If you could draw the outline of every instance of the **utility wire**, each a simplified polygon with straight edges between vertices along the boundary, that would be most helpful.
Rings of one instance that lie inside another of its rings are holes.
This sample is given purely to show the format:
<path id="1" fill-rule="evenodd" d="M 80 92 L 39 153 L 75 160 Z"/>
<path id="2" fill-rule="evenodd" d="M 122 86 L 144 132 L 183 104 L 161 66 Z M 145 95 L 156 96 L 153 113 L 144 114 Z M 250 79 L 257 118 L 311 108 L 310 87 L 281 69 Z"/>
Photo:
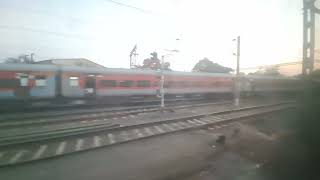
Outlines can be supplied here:
<path id="1" fill-rule="evenodd" d="M 93 37 L 88 37 L 74 34 L 59 32 L 50 31 L 39 29 L 26 27 L 20 26 L 16 26 L 0 25 L 0 29 L 12 30 L 21 31 L 27 31 L 37 33 L 42 33 L 49 34 L 61 37 L 68 38 L 83 40 L 87 40 L 94 39 Z M 128 8 L 130 8 L 141 12 L 144 13 L 152 14 L 152 12 L 135 6 L 126 4 L 113 0 L 103 0 L 109 2 L 110 2 L 114 4 Z M 54 15 L 43 11 L 35 10 L 30 10 L 31 13 L 47 15 L 48 16 L 53 16 L 61 18 L 66 18 L 66 17 L 59 15 Z M 79 23 L 83 23 L 83 21 L 79 18 L 77 18 L 71 17 L 70 20 L 76 21 Z M 19 11 L 16 9 L 15 9 L 15 10 Z"/>
<path id="2" fill-rule="evenodd" d="M 138 7 L 131 5 L 130 5 L 123 3 L 113 0 L 104 0 L 110 2 L 114 4 L 118 4 L 117 5 L 129 8 L 134 9 L 141 12 L 145 13 L 152 14 L 152 12 Z"/>
<path id="3" fill-rule="evenodd" d="M 297 61 L 295 62 L 290 62 L 277 64 L 265 65 L 258 66 L 254 67 L 249 67 L 241 68 L 241 70 L 255 69 L 264 68 L 276 66 L 281 67 L 281 66 L 294 65 L 302 64 L 302 61 Z M 320 61 L 320 60 L 315 60 L 316 63 L 319 63 Z"/>
<path id="4" fill-rule="evenodd" d="M 74 34 L 71 34 L 59 32 L 50 31 L 39 29 L 32 28 L 20 26 L 14 26 L 0 25 L 0 29 L 12 30 L 25 31 L 33 32 L 38 33 L 42 33 L 49 34 L 57 36 L 66 38 L 70 38 L 82 40 L 89 40 L 94 38 L 92 37 L 87 37 Z"/>

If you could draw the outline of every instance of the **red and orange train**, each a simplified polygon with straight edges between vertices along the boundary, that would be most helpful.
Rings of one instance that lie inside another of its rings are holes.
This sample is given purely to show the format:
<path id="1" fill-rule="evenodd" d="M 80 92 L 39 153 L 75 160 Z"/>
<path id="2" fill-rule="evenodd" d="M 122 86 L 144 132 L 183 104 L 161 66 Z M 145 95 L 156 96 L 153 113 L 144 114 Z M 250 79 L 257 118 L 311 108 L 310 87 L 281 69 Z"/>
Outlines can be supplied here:
<path id="1" fill-rule="evenodd" d="M 61 99 L 65 100 L 76 99 L 91 99 L 103 101 L 107 101 L 111 98 L 115 100 L 126 99 L 129 97 L 135 97 L 156 98 L 159 93 L 160 72 L 151 70 L 127 69 L 99 68 L 91 68 L 68 66 L 47 65 L 33 64 L 1 64 L 0 69 L 0 99 L 2 102 L 15 101 L 28 101 L 51 100 Z M 211 95 L 232 94 L 234 87 L 234 75 L 228 74 L 186 72 L 164 71 L 165 80 L 164 87 L 164 91 L 167 96 L 174 95 L 186 96 L 195 95 Z M 241 92 L 252 93 L 279 92 L 294 91 L 298 86 L 299 80 L 292 78 L 272 77 L 242 76 L 240 80 L 241 88 Z"/>

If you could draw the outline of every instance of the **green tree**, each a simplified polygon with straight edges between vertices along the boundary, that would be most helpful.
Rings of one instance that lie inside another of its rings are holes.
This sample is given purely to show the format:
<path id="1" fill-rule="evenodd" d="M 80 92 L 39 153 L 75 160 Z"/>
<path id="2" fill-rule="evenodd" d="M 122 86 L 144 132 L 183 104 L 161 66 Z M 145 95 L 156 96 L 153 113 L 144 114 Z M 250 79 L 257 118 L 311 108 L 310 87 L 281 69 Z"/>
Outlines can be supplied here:
<path id="1" fill-rule="evenodd" d="M 146 69 L 158 70 L 161 69 L 161 62 L 159 58 L 158 59 L 158 54 L 155 52 L 151 53 L 150 52 L 151 57 L 146 59 L 144 59 L 143 64 L 142 66 L 138 66 L 137 68 Z M 170 70 L 170 64 L 169 62 L 165 62 L 164 65 L 164 70 Z"/>
<path id="2" fill-rule="evenodd" d="M 269 67 L 271 68 L 266 68 L 265 73 L 264 71 L 264 75 L 273 76 L 281 76 L 281 75 L 277 67 Z"/>
<path id="3" fill-rule="evenodd" d="M 23 55 L 19 55 L 18 57 L 9 57 L 4 60 L 4 63 L 17 63 L 22 64 L 20 63 L 25 64 L 30 64 L 34 63 L 34 60 L 29 57 L 31 56 L 27 55 L 21 54 Z"/>
<path id="4" fill-rule="evenodd" d="M 281 75 L 277 67 L 269 67 L 263 70 L 259 70 L 255 72 L 251 73 L 248 74 L 250 75 L 260 75 L 264 76 L 262 75 L 269 76 L 281 76 Z"/>
<path id="5" fill-rule="evenodd" d="M 218 73 L 229 73 L 233 71 L 233 69 L 228 67 L 225 67 L 216 63 L 214 63 L 207 58 L 203 58 L 202 60 L 198 60 L 200 61 L 194 66 L 193 71 L 196 72 L 201 72 Z"/>

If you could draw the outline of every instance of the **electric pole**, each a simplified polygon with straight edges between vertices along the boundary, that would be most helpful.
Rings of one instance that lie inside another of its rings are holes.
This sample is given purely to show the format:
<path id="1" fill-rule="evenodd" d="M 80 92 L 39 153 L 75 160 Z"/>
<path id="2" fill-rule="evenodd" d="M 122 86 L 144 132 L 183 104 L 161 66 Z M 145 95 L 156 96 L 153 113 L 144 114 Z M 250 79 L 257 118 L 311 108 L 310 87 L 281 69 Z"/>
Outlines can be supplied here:
<path id="1" fill-rule="evenodd" d="M 303 75 L 307 75 L 313 71 L 314 65 L 314 60 L 315 40 L 315 14 L 320 14 L 320 8 L 319 10 L 316 6 L 315 8 L 315 2 L 318 0 L 303 0 L 303 54 L 302 73 Z"/>
<path id="2" fill-rule="evenodd" d="M 236 52 L 237 60 L 236 74 L 235 83 L 235 89 L 234 94 L 235 92 L 234 96 L 235 100 L 234 98 L 234 104 L 237 106 L 239 106 L 240 94 L 240 75 L 239 77 L 240 69 L 240 36 L 238 36 L 236 40 L 237 42 L 237 54 Z"/>
<path id="3" fill-rule="evenodd" d="M 131 51 L 129 56 L 130 58 L 130 63 L 129 67 L 130 69 L 134 67 L 136 64 L 135 63 L 137 62 L 133 62 L 133 56 L 135 61 L 137 60 L 135 59 L 138 54 L 137 53 L 137 45 L 135 45 L 133 49 Z"/>
<path id="4" fill-rule="evenodd" d="M 164 109 L 165 106 L 164 101 L 165 96 L 164 87 L 164 81 L 165 83 L 164 74 L 164 58 L 170 56 L 174 54 L 169 54 L 171 53 L 163 55 L 162 54 L 161 61 L 161 71 L 160 69 L 161 75 L 160 86 L 161 102 L 161 109 Z M 173 53 L 177 53 L 180 51 L 178 50 L 165 50 L 170 52 Z"/>
<path id="5" fill-rule="evenodd" d="M 36 54 L 32 53 L 30 55 L 30 62 L 33 63 L 34 61 L 34 55 Z"/>
<path id="6" fill-rule="evenodd" d="M 160 85 L 161 101 L 161 108 L 163 109 L 165 105 L 164 104 L 164 71 L 163 73 L 164 69 L 163 71 L 164 67 L 164 59 L 165 55 L 162 55 L 161 60 L 161 76 Z"/>

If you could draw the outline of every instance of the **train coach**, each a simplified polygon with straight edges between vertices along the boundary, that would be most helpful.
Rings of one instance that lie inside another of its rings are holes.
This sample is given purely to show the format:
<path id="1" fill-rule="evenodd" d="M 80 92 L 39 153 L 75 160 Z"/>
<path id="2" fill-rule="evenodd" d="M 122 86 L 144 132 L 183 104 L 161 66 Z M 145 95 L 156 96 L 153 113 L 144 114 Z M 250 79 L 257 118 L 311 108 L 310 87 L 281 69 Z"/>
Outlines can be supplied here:
<path id="1" fill-rule="evenodd" d="M 31 65 L 9 64 L 0 64 L 0 97 L 3 101 L 3 99 L 18 100 L 29 98 L 33 98 L 37 99 L 42 98 L 52 98 L 56 96 L 56 76 L 58 69 L 56 66 L 46 65 Z"/>
<path id="2" fill-rule="evenodd" d="M 76 100 L 95 101 L 101 101 L 105 103 L 112 102 L 123 102 L 127 101 L 133 97 L 141 97 L 144 99 L 154 99 L 159 95 L 160 83 L 160 72 L 151 70 L 127 69 L 99 68 L 92 68 L 72 66 L 44 65 L 36 64 L 1 64 L 0 69 L 0 98 L 2 103 L 15 102 L 63 102 Z M 165 71 L 164 74 L 165 78 L 164 89 L 166 95 L 169 96 L 181 95 L 186 96 L 199 95 L 208 95 L 215 96 L 224 94 L 231 95 L 234 89 L 234 75 L 228 74 L 200 73 Z M 290 78 L 261 77 L 253 76 L 242 76 L 240 79 L 242 92 L 250 93 L 255 92 L 268 92 L 287 91 L 292 90 L 294 86 L 297 87 L 298 80 Z"/>
<path id="3" fill-rule="evenodd" d="M 251 94 L 265 95 L 276 94 L 292 94 L 297 92 L 301 90 L 302 89 L 301 82 L 302 82 L 300 79 L 288 77 L 279 77 L 257 76 L 247 75 L 249 76 L 244 76 L 242 81 L 241 82 L 241 92 L 248 92 Z"/>
<path id="4" fill-rule="evenodd" d="M 64 97 L 73 96 L 96 96 L 101 97 L 110 96 L 114 97 L 127 96 L 154 96 L 159 93 L 160 83 L 160 71 L 144 70 L 140 70 L 136 69 L 132 70 L 124 69 L 90 68 L 70 67 L 63 67 L 62 70 L 63 88 L 61 92 Z M 167 95 L 195 94 L 202 93 L 231 93 L 233 86 L 233 79 L 232 75 L 200 73 L 190 73 L 166 71 L 164 73 L 165 77 L 164 90 Z M 69 88 L 72 86 L 76 86 L 78 88 Z"/>

